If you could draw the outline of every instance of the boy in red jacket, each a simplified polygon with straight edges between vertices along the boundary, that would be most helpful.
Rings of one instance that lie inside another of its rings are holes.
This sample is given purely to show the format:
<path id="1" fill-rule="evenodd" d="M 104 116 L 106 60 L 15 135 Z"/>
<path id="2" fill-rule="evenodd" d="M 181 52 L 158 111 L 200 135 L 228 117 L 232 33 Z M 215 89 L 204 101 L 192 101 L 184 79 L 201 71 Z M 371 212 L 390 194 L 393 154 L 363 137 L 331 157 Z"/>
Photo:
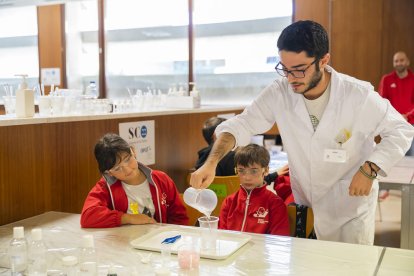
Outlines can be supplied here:
<path id="1" fill-rule="evenodd" d="M 125 224 L 147 224 L 155 222 L 188 225 L 188 219 L 185 208 L 180 199 L 179 194 L 173 181 L 163 172 L 150 169 L 137 161 L 135 151 L 126 141 L 116 134 L 106 134 L 95 144 L 95 155 L 100 171 L 103 176 L 90 191 L 85 201 L 81 216 L 81 226 L 87 228 L 99 228 L 116 227 Z"/>
<path id="2" fill-rule="evenodd" d="M 229 196 L 223 201 L 220 213 L 219 228 L 223 229 L 266 234 L 284 235 L 289 236 L 289 224 L 288 220 L 287 209 L 282 199 L 267 189 L 264 178 L 268 173 L 270 157 L 268 151 L 263 147 L 254 144 L 250 144 L 240 148 L 236 151 L 235 158 L 236 172 L 239 176 L 241 185 L 240 190 Z"/>

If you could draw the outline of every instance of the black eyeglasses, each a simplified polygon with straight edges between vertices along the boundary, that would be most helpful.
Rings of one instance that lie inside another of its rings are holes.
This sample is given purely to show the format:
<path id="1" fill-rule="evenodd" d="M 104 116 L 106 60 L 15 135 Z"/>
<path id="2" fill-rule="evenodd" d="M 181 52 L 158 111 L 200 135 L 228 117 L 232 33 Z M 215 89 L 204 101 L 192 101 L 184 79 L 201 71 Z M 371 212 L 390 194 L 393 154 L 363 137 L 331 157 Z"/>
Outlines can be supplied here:
<path id="1" fill-rule="evenodd" d="M 278 74 L 284 77 L 288 77 L 289 73 L 290 74 L 295 78 L 304 78 L 305 76 L 305 71 L 316 62 L 319 60 L 317 59 L 316 58 L 313 62 L 304 69 L 302 70 L 287 70 L 280 62 L 275 66 L 275 70 L 276 70 Z"/>

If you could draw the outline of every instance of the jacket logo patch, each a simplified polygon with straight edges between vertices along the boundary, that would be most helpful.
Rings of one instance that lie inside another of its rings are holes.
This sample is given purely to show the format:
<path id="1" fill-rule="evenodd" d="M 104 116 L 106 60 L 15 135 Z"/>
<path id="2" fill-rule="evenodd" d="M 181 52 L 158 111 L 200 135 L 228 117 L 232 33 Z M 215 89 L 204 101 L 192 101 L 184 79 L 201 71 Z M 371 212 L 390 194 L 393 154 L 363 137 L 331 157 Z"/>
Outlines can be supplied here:
<path id="1" fill-rule="evenodd" d="M 166 207 L 168 207 L 167 202 L 167 196 L 165 192 L 163 192 L 161 196 L 162 197 L 161 202 L 162 205 L 166 205 Z"/>
<path id="2" fill-rule="evenodd" d="M 264 224 L 268 223 L 268 220 L 265 219 L 267 216 L 269 212 L 267 208 L 266 210 L 264 207 L 259 207 L 259 208 L 253 216 L 257 218 L 258 218 L 257 224 Z"/>
<path id="3" fill-rule="evenodd" d="M 389 86 L 392 88 L 396 88 L 396 83 L 393 83 Z"/>

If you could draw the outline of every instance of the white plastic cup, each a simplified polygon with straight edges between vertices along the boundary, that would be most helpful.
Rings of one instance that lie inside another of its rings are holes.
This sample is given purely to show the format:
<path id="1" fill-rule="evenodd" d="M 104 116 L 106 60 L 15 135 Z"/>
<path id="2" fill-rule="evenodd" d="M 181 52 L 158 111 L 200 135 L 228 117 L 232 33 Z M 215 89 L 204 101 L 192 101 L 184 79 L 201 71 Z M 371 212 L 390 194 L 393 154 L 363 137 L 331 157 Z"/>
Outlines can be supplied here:
<path id="1" fill-rule="evenodd" d="M 51 96 L 51 101 L 52 111 L 53 115 L 61 115 L 63 112 L 65 100 L 65 97 L 63 96 Z"/>
<path id="2" fill-rule="evenodd" d="M 161 244 L 161 257 L 162 267 L 164 267 L 168 268 L 170 266 L 171 252 L 171 244 Z"/>
<path id="3" fill-rule="evenodd" d="M 178 259 L 179 267 L 182 269 L 197 269 L 199 268 L 200 256 L 200 252 L 199 247 L 195 244 L 187 243 L 185 243 L 178 247 Z"/>
<path id="4" fill-rule="evenodd" d="M 217 233 L 219 218 L 214 216 L 206 217 L 208 216 L 204 216 L 199 218 L 198 219 L 201 231 L 201 246 L 203 250 L 215 250 L 216 248 L 216 244 L 218 233 Z"/>
<path id="5" fill-rule="evenodd" d="M 15 114 L 16 108 L 16 96 L 3 96 L 4 105 L 5 109 L 5 113 L 6 115 L 11 114 Z"/>
<path id="6" fill-rule="evenodd" d="M 51 114 L 51 97 L 49 96 L 38 96 L 38 100 L 39 114 L 43 116 L 50 116 Z"/>
<path id="7" fill-rule="evenodd" d="M 209 216 L 213 210 L 214 210 L 217 205 L 217 195 L 212 190 L 208 189 L 196 189 L 191 187 L 187 189 L 186 189 L 183 195 L 184 202 L 190 206 L 196 209 L 207 216 Z"/>

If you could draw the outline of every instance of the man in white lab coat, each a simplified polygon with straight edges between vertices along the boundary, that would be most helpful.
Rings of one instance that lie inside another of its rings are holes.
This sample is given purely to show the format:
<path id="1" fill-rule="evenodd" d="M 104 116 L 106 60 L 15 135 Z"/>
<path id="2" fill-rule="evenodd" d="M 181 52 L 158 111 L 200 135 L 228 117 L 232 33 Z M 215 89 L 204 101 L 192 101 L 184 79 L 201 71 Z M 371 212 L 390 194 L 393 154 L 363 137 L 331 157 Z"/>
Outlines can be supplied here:
<path id="1" fill-rule="evenodd" d="M 191 186 L 205 188 L 212 182 L 218 161 L 233 147 L 247 145 L 252 135 L 265 132 L 276 122 L 284 143 L 284 147 L 288 154 L 292 188 L 296 202 L 313 208 L 315 219 L 314 225 L 318 239 L 363 244 L 374 244 L 375 212 L 378 190 L 377 174 L 384 175 L 402 158 L 411 145 L 414 129 L 389 103 L 378 95 L 370 84 L 337 72 L 328 65 L 330 59 L 328 35 L 320 24 L 312 21 L 299 21 L 285 28 L 278 39 L 280 61 L 276 67 L 277 72 L 284 78 L 276 80 L 262 91 L 256 100 L 239 115 L 219 125 L 216 130 L 217 140 L 206 163 L 191 176 Z M 374 139 L 379 134 L 383 140 L 378 144 L 374 144 Z"/>

